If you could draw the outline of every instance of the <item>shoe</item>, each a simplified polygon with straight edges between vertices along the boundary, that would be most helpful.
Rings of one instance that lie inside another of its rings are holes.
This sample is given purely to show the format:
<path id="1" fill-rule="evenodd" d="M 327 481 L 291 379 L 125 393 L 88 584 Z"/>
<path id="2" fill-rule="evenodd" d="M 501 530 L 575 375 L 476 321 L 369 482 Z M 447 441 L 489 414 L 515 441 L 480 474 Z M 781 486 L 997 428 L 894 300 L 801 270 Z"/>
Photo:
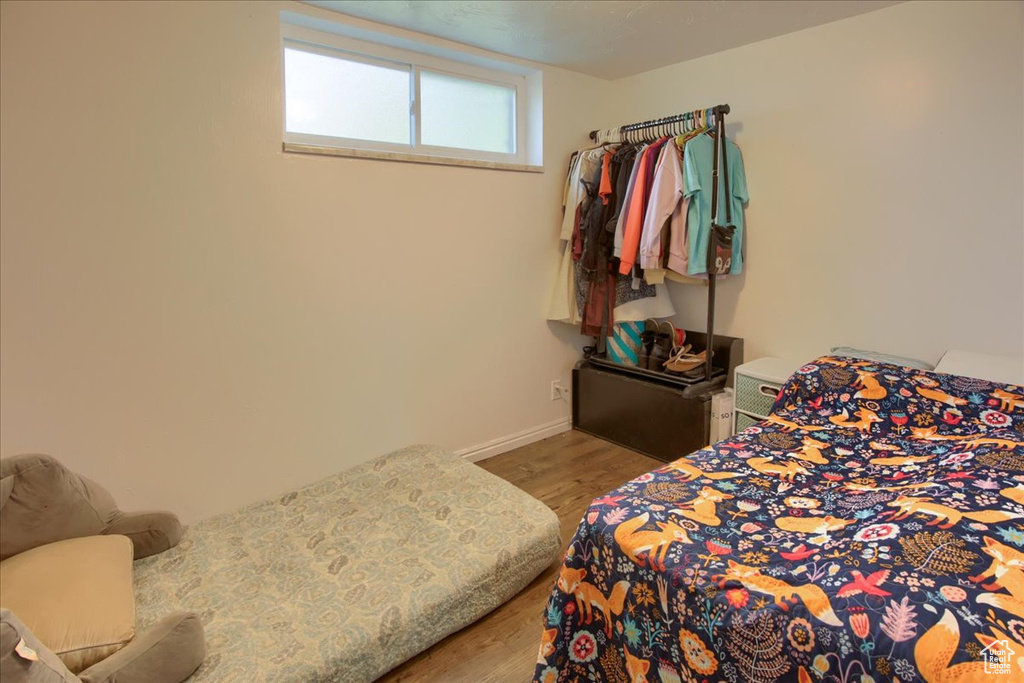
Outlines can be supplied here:
<path id="1" fill-rule="evenodd" d="M 690 346 L 680 348 L 681 349 L 664 363 L 665 371 L 683 373 L 696 369 L 705 363 L 706 359 L 706 351 L 703 351 L 698 354 L 689 354 Z"/>
<path id="2" fill-rule="evenodd" d="M 645 321 L 645 328 L 641 335 L 641 346 L 638 352 L 638 367 L 644 369 L 649 369 L 649 358 L 655 342 L 658 322 L 652 318 Z"/>
<path id="3" fill-rule="evenodd" d="M 664 363 L 671 358 L 674 345 L 675 335 L 675 330 L 671 323 L 663 320 L 658 326 L 658 331 L 655 336 L 655 340 L 648 361 L 648 370 L 656 372 L 664 372 Z M 663 331 L 666 325 L 668 328 L 669 332 Z"/>

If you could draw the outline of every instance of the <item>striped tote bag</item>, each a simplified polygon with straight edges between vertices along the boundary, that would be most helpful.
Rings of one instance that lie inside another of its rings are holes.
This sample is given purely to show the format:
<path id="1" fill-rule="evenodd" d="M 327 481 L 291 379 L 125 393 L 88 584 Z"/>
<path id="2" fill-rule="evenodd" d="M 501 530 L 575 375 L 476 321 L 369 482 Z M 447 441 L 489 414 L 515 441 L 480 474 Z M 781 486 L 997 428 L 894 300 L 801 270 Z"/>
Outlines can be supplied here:
<path id="1" fill-rule="evenodd" d="M 645 322 L 623 322 L 614 324 L 612 335 L 607 338 L 607 357 L 611 361 L 621 365 L 634 367 L 638 367 L 638 354 L 642 347 L 641 334 L 645 328 Z"/>

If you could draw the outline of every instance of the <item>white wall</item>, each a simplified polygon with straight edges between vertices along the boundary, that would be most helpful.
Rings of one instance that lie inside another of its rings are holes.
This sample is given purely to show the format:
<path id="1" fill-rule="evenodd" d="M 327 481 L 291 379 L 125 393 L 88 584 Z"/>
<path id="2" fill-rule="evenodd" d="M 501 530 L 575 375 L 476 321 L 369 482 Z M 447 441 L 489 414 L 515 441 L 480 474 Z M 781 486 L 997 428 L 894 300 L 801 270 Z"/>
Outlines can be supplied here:
<path id="1" fill-rule="evenodd" d="M 549 401 L 549 381 L 568 378 L 579 340 L 571 331 L 543 321 L 553 279 L 563 171 L 568 152 L 586 142 L 578 111 L 600 111 L 608 83 L 557 69 L 544 70 L 546 173 L 534 174 L 287 154 L 281 152 L 281 74 L 278 11 L 299 5 L 272 2 L 170 3 L 2 2 L 2 124 L 0 235 L 0 453 L 48 452 L 109 486 L 125 507 L 168 507 L 190 520 L 281 492 L 405 444 L 426 441 L 460 449 L 566 417 L 567 405 Z"/>
<path id="2" fill-rule="evenodd" d="M 717 330 L 746 338 L 746 358 L 768 355 L 808 359 L 835 345 L 855 345 L 937 361 L 946 347 L 1016 355 L 1024 353 L 1024 47 L 1020 2 L 912 2 L 635 76 L 613 83 L 619 108 L 609 126 L 726 102 L 733 106 L 728 131 L 742 147 L 751 199 L 746 215 L 749 227 L 745 273 L 719 286 Z M 675 285 L 671 288 L 683 326 L 705 330 L 706 290 Z"/>

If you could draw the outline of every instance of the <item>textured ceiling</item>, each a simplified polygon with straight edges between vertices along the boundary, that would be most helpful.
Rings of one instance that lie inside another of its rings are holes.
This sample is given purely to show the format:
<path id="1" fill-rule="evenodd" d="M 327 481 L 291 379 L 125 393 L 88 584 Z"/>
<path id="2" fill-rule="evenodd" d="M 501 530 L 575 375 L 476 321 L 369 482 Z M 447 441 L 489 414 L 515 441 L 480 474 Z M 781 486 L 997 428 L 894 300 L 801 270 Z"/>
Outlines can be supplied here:
<path id="1" fill-rule="evenodd" d="M 309 0 L 309 4 L 368 20 L 407 29 L 512 56 L 564 68 L 607 79 L 615 79 L 897 4 L 894 0 L 692 0 L 658 1 L 581 0 L 565 1 L 529 0 Z"/>

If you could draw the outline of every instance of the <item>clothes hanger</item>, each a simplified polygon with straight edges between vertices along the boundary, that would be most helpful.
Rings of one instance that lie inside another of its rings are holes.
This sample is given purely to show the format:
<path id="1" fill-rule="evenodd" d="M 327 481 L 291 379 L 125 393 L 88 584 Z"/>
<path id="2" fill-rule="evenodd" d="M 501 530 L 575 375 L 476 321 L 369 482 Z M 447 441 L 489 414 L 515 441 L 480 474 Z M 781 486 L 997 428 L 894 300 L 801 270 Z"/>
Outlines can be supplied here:
<path id="1" fill-rule="evenodd" d="M 684 130 L 683 134 L 680 139 L 676 139 L 676 144 L 681 148 L 691 140 L 699 135 L 704 129 L 703 112 L 699 110 L 695 110 L 687 115 L 687 125 Z"/>
<path id="2" fill-rule="evenodd" d="M 714 120 L 713 113 L 711 110 L 708 110 L 709 118 L 709 124 L 707 129 L 705 133 L 714 140 L 717 136 L 716 124 Z"/>
<path id="3" fill-rule="evenodd" d="M 673 141 L 676 146 L 680 148 L 684 141 L 692 121 L 692 114 L 688 113 L 684 113 L 681 118 L 677 128 L 678 132 L 675 136 Z"/>

